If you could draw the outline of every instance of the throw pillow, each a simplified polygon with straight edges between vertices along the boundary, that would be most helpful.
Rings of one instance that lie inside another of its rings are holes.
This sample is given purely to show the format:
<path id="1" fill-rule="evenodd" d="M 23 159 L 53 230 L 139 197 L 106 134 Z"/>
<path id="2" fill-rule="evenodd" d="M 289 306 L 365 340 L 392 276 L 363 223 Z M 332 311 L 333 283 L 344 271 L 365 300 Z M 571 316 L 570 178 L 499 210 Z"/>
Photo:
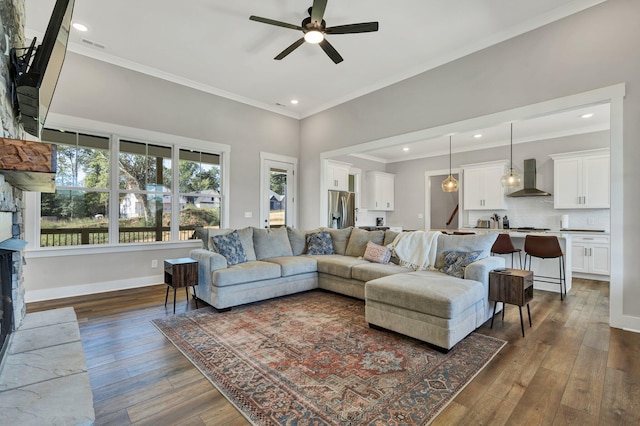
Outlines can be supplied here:
<path id="1" fill-rule="evenodd" d="M 478 259 L 478 258 L 482 253 L 481 249 L 477 251 L 468 252 L 452 251 L 447 251 L 443 252 L 444 258 L 444 265 L 440 270 L 440 271 L 452 276 L 460 278 L 464 278 L 465 267 L 469 264 Z"/>
<path id="2" fill-rule="evenodd" d="M 371 241 L 368 241 L 366 247 L 363 259 L 376 263 L 385 264 L 389 263 L 391 256 L 391 250 L 384 246 L 379 245 Z"/>
<path id="3" fill-rule="evenodd" d="M 211 236 L 211 240 L 215 245 L 219 254 L 225 257 L 229 266 L 241 263 L 247 262 L 247 257 L 245 253 L 237 230 L 234 230 L 232 233 L 223 235 L 217 235 Z"/>
<path id="4" fill-rule="evenodd" d="M 362 257 L 366 249 L 367 242 L 371 241 L 377 244 L 382 245 L 384 238 L 384 231 L 380 230 L 374 231 L 369 231 L 357 228 L 353 228 L 346 248 L 345 255 L 356 257 Z"/>
<path id="5" fill-rule="evenodd" d="M 304 230 L 288 227 L 287 226 L 287 231 L 289 240 L 292 250 L 292 255 L 296 256 L 304 254 L 306 247 L 306 231 Z"/>
<path id="6" fill-rule="evenodd" d="M 443 234 L 438 236 L 437 245 L 437 253 L 435 267 L 437 269 L 444 267 L 444 251 L 458 251 L 462 252 L 481 251 L 481 253 L 477 260 L 479 260 L 490 256 L 490 250 L 498 236 L 497 232 L 483 235 L 447 235 Z"/>
<path id="7" fill-rule="evenodd" d="M 307 235 L 308 242 L 307 243 L 307 255 L 324 255 L 335 254 L 331 237 L 330 233 L 326 231 L 314 233 Z"/>

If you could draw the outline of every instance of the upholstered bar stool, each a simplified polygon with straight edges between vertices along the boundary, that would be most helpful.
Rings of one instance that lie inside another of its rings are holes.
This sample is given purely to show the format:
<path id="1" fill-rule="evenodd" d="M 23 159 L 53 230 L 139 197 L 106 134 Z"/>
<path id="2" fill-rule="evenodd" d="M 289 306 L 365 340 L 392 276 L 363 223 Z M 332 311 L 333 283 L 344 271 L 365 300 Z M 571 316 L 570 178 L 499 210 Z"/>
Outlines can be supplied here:
<path id="1" fill-rule="evenodd" d="M 561 300 L 563 300 L 563 283 L 564 285 L 564 295 L 566 295 L 566 282 L 565 273 L 564 256 L 557 237 L 555 236 L 549 236 L 527 235 L 525 239 L 524 247 L 525 253 L 525 264 L 524 269 L 527 269 L 527 259 L 529 259 L 529 270 L 531 270 L 531 265 L 532 257 L 544 259 L 549 259 L 558 258 L 559 262 L 559 273 L 558 277 L 541 276 L 534 273 L 534 281 L 546 282 L 560 285 L 560 292 Z"/>
<path id="2" fill-rule="evenodd" d="M 518 252 L 519 258 L 519 267 L 522 269 L 521 249 L 515 248 L 513 244 L 509 234 L 505 233 L 500 233 L 497 238 L 491 249 L 491 254 L 511 254 L 511 267 L 514 268 L 514 254 Z"/>

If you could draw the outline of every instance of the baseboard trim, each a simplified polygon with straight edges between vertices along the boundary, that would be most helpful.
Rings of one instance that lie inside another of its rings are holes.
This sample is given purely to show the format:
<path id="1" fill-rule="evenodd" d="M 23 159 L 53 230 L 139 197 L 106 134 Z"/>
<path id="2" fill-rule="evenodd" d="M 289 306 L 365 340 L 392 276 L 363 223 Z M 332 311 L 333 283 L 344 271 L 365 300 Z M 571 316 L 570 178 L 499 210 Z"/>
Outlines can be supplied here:
<path id="1" fill-rule="evenodd" d="M 95 283 L 81 285 L 60 287 L 48 289 L 31 290 L 27 289 L 25 293 L 25 299 L 26 303 L 35 302 L 87 295 L 134 288 L 143 287 L 160 284 L 164 282 L 164 275 L 153 275 L 155 276 L 142 277 L 130 279 Z"/>

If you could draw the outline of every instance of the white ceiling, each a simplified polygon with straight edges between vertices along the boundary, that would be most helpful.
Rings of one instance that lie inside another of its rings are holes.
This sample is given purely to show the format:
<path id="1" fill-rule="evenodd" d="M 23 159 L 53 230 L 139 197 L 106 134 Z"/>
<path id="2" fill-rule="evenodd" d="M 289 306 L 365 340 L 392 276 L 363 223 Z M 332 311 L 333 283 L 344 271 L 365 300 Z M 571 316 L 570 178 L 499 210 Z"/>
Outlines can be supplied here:
<path id="1" fill-rule="evenodd" d="M 456 153 L 508 145 L 510 141 L 510 123 L 504 123 L 500 125 L 477 129 L 470 132 L 456 133 L 427 140 L 419 140 L 409 143 L 365 151 L 352 155 L 363 158 L 384 163 L 390 163 L 428 157 L 444 155 L 449 154 L 449 136 L 451 136 L 452 153 Z M 523 119 L 513 122 L 513 145 L 517 144 L 567 136 L 606 130 L 610 129 L 610 104 L 602 104 L 564 111 L 542 116 Z M 592 116 L 582 118 L 586 114 L 592 114 Z M 509 151 L 505 151 L 506 159 Z"/>
<path id="2" fill-rule="evenodd" d="M 605 0 L 408 0 L 394 2 L 387 0 L 329 0 L 324 17 L 328 26 L 374 21 L 379 21 L 380 29 L 377 33 L 334 35 L 326 37 L 345 59 L 336 66 L 318 46 L 305 44 L 281 61 L 271 59 L 301 36 L 297 31 L 250 21 L 248 16 L 255 15 L 299 25 L 313 0 L 271 0 L 249 1 L 195 0 L 115 0 L 103 1 L 75 0 L 74 21 L 83 23 L 89 28 L 88 32 L 71 31 L 69 50 L 135 70 L 296 118 L 302 118 L 375 90 L 605 1 Z M 55 0 L 26 0 L 26 35 L 41 37 L 46 28 Z M 298 105 L 289 104 L 293 98 L 300 100 Z"/>

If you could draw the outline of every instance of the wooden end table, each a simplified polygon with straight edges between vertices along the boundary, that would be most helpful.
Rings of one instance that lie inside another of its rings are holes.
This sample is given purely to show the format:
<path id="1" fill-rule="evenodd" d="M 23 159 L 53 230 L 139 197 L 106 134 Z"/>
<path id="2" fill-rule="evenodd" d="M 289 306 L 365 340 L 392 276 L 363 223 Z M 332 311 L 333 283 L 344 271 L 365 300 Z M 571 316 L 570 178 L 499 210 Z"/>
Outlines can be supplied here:
<path id="1" fill-rule="evenodd" d="M 198 261 L 191 258 L 178 258 L 176 259 L 168 259 L 164 261 L 164 278 L 167 288 L 165 298 L 165 307 L 167 304 L 169 287 L 172 287 L 174 291 L 173 304 L 173 312 L 175 315 L 176 295 L 176 289 L 184 287 L 186 292 L 187 300 L 189 295 L 188 288 L 193 286 L 193 298 L 196 303 L 196 308 L 198 308 L 196 291 L 195 287 L 198 283 Z"/>
<path id="2" fill-rule="evenodd" d="M 529 303 L 533 298 L 533 272 L 531 271 L 505 268 L 504 270 L 495 270 L 490 272 L 489 277 L 489 300 L 494 301 L 494 306 L 491 327 L 492 329 L 498 301 L 503 303 L 503 311 L 502 318 L 504 318 L 505 303 L 519 306 L 521 328 L 523 337 L 525 336 L 522 312 L 522 307 L 526 305 L 528 314 L 530 327 L 532 327 Z"/>

